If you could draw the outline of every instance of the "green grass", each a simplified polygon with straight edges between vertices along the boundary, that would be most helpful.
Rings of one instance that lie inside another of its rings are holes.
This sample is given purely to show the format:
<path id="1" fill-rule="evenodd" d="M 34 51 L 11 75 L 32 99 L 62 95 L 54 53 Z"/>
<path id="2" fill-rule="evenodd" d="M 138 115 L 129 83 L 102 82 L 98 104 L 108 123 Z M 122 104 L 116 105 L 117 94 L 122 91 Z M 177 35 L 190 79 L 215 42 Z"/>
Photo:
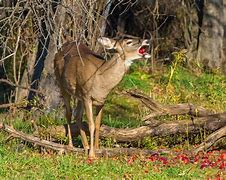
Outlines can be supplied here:
<path id="1" fill-rule="evenodd" d="M 143 157 L 137 158 L 133 163 L 128 164 L 128 157 L 106 158 L 101 158 L 90 164 L 85 157 L 70 154 L 66 155 L 48 154 L 39 153 L 39 148 L 31 148 L 30 144 L 25 144 L 19 140 L 12 140 L 7 143 L 3 141 L 8 135 L 4 133 L 0 133 L 0 179 L 124 179 L 151 179 L 155 180 L 168 179 L 204 179 L 207 177 L 215 176 L 219 170 L 207 168 L 208 169 L 201 169 L 195 165 L 184 165 L 179 164 L 157 167 L 156 164 L 149 162 Z M 192 103 L 197 106 L 202 106 L 210 110 L 217 112 L 222 112 L 226 110 L 226 79 L 224 75 L 204 73 L 198 76 L 181 67 L 176 68 L 169 82 L 170 69 L 152 74 L 146 73 L 141 64 L 139 65 L 133 65 L 131 71 L 125 77 L 118 87 L 111 93 L 106 102 L 103 119 L 102 123 L 110 126 L 119 128 L 136 127 L 142 125 L 141 118 L 149 112 L 141 103 L 134 99 L 121 94 L 121 90 L 129 90 L 138 89 L 149 95 L 157 101 L 163 104 Z M 10 115 L 6 117 L 3 113 L 0 115 L 4 122 L 8 123 L 10 119 L 16 129 L 20 130 L 26 133 L 30 133 L 34 131 L 31 120 L 35 120 L 37 125 L 44 128 L 53 125 L 59 125 L 66 122 L 62 114 L 57 111 L 50 114 L 43 114 L 37 119 L 36 114 L 22 111 L 15 115 Z M 166 138 L 147 138 L 142 141 L 140 147 L 152 149 L 157 149 L 161 146 L 166 146 L 170 147 L 179 142 L 184 143 L 183 147 L 186 148 L 187 141 L 186 137 L 168 137 Z M 102 146 L 110 147 L 114 144 L 113 140 L 107 139 L 102 141 Z"/>
<path id="2" fill-rule="evenodd" d="M 201 170 L 194 165 L 185 165 L 181 166 L 180 164 L 171 167 L 165 166 L 161 166 L 156 169 L 157 166 L 150 162 L 146 162 L 142 159 L 138 159 L 130 164 L 128 162 L 128 157 L 108 158 L 101 158 L 97 160 L 92 163 L 89 163 L 86 158 L 70 154 L 68 155 L 55 155 L 57 154 L 50 155 L 46 154 L 42 154 L 28 150 L 25 150 L 21 152 L 13 152 L 13 150 L 8 147 L 4 146 L 0 146 L 0 179 L 120 179 L 124 178 L 143 179 L 189 179 L 202 179 L 208 174 L 214 173 L 210 170 Z"/>
<path id="3" fill-rule="evenodd" d="M 173 78 L 169 84 L 169 77 L 167 73 L 160 77 L 154 78 L 155 79 L 154 83 L 161 91 L 166 93 L 164 98 L 158 99 L 166 103 L 177 103 L 188 102 L 196 104 L 194 105 L 199 105 L 215 111 L 224 111 L 226 108 L 226 76 L 218 74 L 214 74 L 204 73 L 198 76 L 193 74 L 184 68 L 178 67 L 174 73 Z M 155 91 L 156 86 L 151 87 L 151 92 L 154 88 Z"/>

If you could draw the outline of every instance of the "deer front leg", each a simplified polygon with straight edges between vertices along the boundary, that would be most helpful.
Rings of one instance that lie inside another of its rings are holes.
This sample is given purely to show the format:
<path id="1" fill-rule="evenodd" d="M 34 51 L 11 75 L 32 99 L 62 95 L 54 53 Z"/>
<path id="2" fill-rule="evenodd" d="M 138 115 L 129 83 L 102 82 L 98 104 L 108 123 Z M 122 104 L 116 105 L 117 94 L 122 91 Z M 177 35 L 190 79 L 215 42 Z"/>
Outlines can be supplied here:
<path id="1" fill-rule="evenodd" d="M 84 109 L 84 106 L 82 101 L 78 100 L 77 106 L 76 108 L 76 112 L 75 119 L 76 117 L 77 124 L 79 128 L 81 136 L 83 146 L 85 150 L 86 154 L 88 154 L 89 145 L 88 142 L 86 134 L 83 128 L 82 122 L 82 118 Z"/>
<path id="2" fill-rule="evenodd" d="M 93 117 L 92 102 L 92 100 L 90 99 L 85 99 L 84 102 L 86 115 L 88 120 L 89 129 L 90 133 L 90 145 L 89 158 L 93 159 L 94 157 L 95 159 L 94 141 L 94 137 L 95 125 Z"/>
<path id="3" fill-rule="evenodd" d="M 96 114 L 95 129 L 96 127 L 95 132 L 95 149 L 99 149 L 99 133 L 101 121 L 103 109 L 103 105 L 99 105 L 101 106 L 97 106 L 96 109 Z"/>
<path id="4" fill-rule="evenodd" d="M 63 94 L 64 103 L 66 108 L 66 112 L 64 113 L 66 113 L 66 117 L 68 128 L 68 138 L 69 142 L 68 144 L 69 148 L 73 148 L 72 138 L 71 129 L 71 120 L 72 112 L 70 104 L 70 99 L 71 99 L 70 95 L 66 94 Z"/>

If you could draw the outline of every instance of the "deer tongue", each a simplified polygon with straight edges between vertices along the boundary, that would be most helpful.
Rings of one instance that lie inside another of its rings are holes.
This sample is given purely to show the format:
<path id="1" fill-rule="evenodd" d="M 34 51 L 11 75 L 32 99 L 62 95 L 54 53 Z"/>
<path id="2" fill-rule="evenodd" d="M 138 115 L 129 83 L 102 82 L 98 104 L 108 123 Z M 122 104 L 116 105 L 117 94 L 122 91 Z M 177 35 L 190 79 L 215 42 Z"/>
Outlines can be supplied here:
<path id="1" fill-rule="evenodd" d="M 150 58 L 151 56 L 148 52 L 147 54 L 147 50 L 148 46 L 142 46 L 141 49 L 140 47 L 138 51 L 140 55 L 141 54 L 144 58 Z"/>
<path id="2" fill-rule="evenodd" d="M 138 51 L 139 53 L 143 55 L 146 51 L 147 50 L 143 47 L 141 47 Z"/>

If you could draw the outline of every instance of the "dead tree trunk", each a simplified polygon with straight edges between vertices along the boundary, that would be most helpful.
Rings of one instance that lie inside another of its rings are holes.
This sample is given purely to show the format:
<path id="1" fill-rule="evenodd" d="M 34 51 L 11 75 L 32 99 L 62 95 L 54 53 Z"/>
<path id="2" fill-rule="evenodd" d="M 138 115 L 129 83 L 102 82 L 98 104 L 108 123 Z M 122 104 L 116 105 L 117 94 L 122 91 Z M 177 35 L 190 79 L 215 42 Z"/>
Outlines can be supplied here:
<path id="1" fill-rule="evenodd" d="M 151 137 L 155 136 L 162 137 L 172 135 L 184 135 L 188 136 L 200 133 L 200 130 L 212 131 L 216 131 L 207 138 L 206 141 L 197 148 L 196 153 L 200 150 L 207 149 L 214 143 L 220 139 L 226 136 L 226 112 L 222 113 L 215 114 L 211 114 L 207 111 L 202 108 L 195 108 L 194 105 L 188 105 L 193 108 L 189 110 L 187 104 L 182 104 L 167 106 L 160 105 L 155 102 L 149 97 L 141 93 L 130 92 L 129 94 L 137 98 L 148 107 L 154 111 L 158 111 L 161 110 L 159 114 L 155 112 L 149 115 L 149 119 L 147 124 L 140 127 L 134 128 L 125 128 L 127 129 L 109 127 L 103 124 L 100 129 L 100 138 L 109 138 L 113 139 L 118 142 L 129 142 L 142 140 L 145 137 Z M 12 128 L 6 125 L 0 123 L 0 129 L 3 129 L 9 133 L 14 137 L 18 137 L 26 141 L 34 143 L 38 145 L 60 151 L 66 151 L 83 152 L 80 148 L 68 149 L 63 145 L 58 144 L 44 140 L 42 139 L 50 138 L 53 140 L 58 140 L 64 138 L 67 134 L 67 125 L 59 126 L 54 126 L 47 128 L 40 128 L 36 126 L 37 131 L 33 133 L 36 137 L 19 132 Z M 191 119 L 167 121 L 163 121 L 152 119 L 157 116 L 170 115 L 176 115 L 179 114 L 187 114 L 191 115 Z M 71 124 L 71 132 L 73 137 L 77 137 L 80 133 L 79 129 L 77 124 Z M 109 150 L 113 153 L 124 153 L 128 154 L 139 151 L 131 151 L 128 149 L 118 149 L 114 150 Z M 83 127 L 87 134 L 89 134 L 89 131 L 87 123 L 83 123 Z M 103 155 L 103 152 L 109 152 L 105 150 L 99 152 Z M 193 113 L 198 109 L 197 113 Z"/>
<path id="2" fill-rule="evenodd" d="M 29 61 L 27 62 L 27 66 L 24 71 L 22 76 L 20 85 L 25 87 L 29 87 L 30 83 L 31 85 L 31 80 L 33 72 L 33 70 L 35 63 L 37 52 L 35 51 L 30 53 L 29 53 L 28 57 Z M 25 89 L 19 88 L 18 91 L 18 96 L 17 101 L 20 102 L 24 99 L 27 99 L 29 91 L 30 90 L 23 88 Z"/>
<path id="3" fill-rule="evenodd" d="M 199 133 L 202 128 L 208 131 L 215 131 L 222 127 L 226 126 L 226 112 L 217 114 L 212 114 L 203 108 L 195 106 L 191 104 L 181 104 L 165 106 L 159 104 L 149 97 L 144 94 L 134 91 L 136 92 L 127 92 L 126 94 L 131 96 L 139 100 L 147 107 L 154 112 L 142 119 L 146 121 L 146 125 L 141 127 L 133 128 L 122 129 L 118 128 L 112 128 L 105 125 L 102 125 L 100 129 L 100 136 L 103 138 L 111 138 L 117 141 L 122 142 L 126 142 L 137 141 L 145 137 L 160 136 L 165 136 L 177 134 L 181 134 L 184 135 L 188 133 L 190 134 Z M 48 134 L 48 136 L 55 138 L 59 137 L 63 137 L 67 134 L 67 130 L 66 125 L 63 126 L 51 127 L 47 129 L 38 129 L 41 131 L 34 133 L 37 135 L 41 132 L 41 134 Z M 187 114 L 191 116 L 190 120 L 187 119 L 178 121 L 177 120 L 171 121 L 161 121 L 152 119 L 159 116 L 170 115 L 181 115 L 183 114 Z M 72 124 L 71 129 L 72 135 L 76 138 L 79 134 L 79 132 L 77 124 Z M 88 126 L 85 122 L 83 125 L 85 130 L 86 130 L 86 134 L 89 134 Z"/>

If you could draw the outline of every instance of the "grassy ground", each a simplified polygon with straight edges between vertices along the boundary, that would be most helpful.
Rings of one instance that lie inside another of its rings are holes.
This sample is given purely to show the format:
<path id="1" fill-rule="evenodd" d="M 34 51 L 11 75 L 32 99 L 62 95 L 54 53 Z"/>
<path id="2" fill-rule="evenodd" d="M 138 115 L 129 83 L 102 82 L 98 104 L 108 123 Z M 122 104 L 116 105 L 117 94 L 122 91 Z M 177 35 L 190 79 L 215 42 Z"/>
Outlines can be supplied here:
<path id="1" fill-rule="evenodd" d="M 216 178 L 219 176 L 223 178 L 226 174 L 223 170 L 217 167 L 212 167 L 202 168 L 199 163 L 188 163 L 182 159 L 178 156 L 176 157 L 171 157 L 164 155 L 142 157 L 138 156 L 132 156 L 128 157 L 124 156 L 112 158 L 101 158 L 92 162 L 88 161 L 86 158 L 72 154 L 64 155 L 59 155 L 52 153 L 40 153 L 26 147 L 18 141 L 12 141 L 6 145 L 1 144 L 0 149 L 0 179 L 151 179 L 155 180 L 170 179 L 207 179 L 207 177 Z M 2 142 L 5 136 L 1 134 L 1 140 Z"/>
<path id="2" fill-rule="evenodd" d="M 25 144 L 19 140 L 13 140 L 6 143 L 5 140 L 7 135 L 0 132 L 0 179 L 154 179 L 205 179 L 209 178 L 213 179 L 226 177 L 225 168 L 222 163 L 226 162 L 226 154 L 222 151 L 216 151 L 214 155 L 202 155 L 196 163 L 193 156 L 184 152 L 192 149 L 195 141 L 191 142 L 187 139 L 182 137 L 148 138 L 139 143 L 139 147 L 147 148 L 156 150 L 160 148 L 165 148 L 174 147 L 173 152 L 177 147 L 177 155 L 164 155 L 159 154 L 155 157 L 149 156 L 146 157 L 134 156 L 129 157 L 101 158 L 93 162 L 88 161 L 87 158 L 70 154 L 62 156 L 52 152 L 40 153 L 40 149 L 29 144 Z M 146 72 L 143 64 L 136 65 L 131 68 L 130 73 L 126 75 L 121 83 L 107 99 L 103 121 L 104 124 L 115 127 L 136 127 L 142 124 L 140 118 L 149 112 L 140 103 L 133 99 L 120 94 L 122 90 L 138 89 L 148 94 L 157 101 L 164 104 L 172 104 L 188 102 L 192 103 L 198 106 L 202 106 L 214 112 L 222 112 L 226 110 L 226 77 L 221 75 L 204 73 L 198 76 L 193 74 L 182 67 L 174 68 L 165 68 L 165 71 L 157 72 L 151 74 Z M 16 129 L 29 133 L 33 131 L 31 120 L 36 120 L 38 125 L 42 127 L 65 123 L 60 112 L 56 112 L 42 115 L 38 120 L 34 114 L 30 113 L 19 112 L 15 115 L 5 114 L 0 115 L 4 122 L 12 121 Z M 114 143 L 112 140 L 102 140 L 102 146 L 108 147 L 112 147 Z M 198 136 L 198 142 L 204 138 L 205 133 Z M 212 163 L 205 167 L 206 159 Z M 219 164 L 212 164 L 215 160 Z M 178 142 L 182 143 L 178 148 Z M 124 146 L 131 146 L 130 143 Z M 224 146 L 226 142 L 222 142 Z"/>
<path id="3" fill-rule="evenodd" d="M 124 156 L 112 158 L 101 158 L 92 162 L 88 161 L 87 158 L 71 154 L 65 155 L 60 155 L 49 153 L 39 153 L 36 151 L 32 151 L 23 145 L 15 142 L 12 144 L 4 145 L 0 146 L 0 179 L 151 179 L 155 180 L 170 179 L 205 179 L 209 178 L 213 179 L 226 177 L 225 170 L 218 167 L 212 167 L 202 168 L 199 163 L 187 163 L 181 160 L 178 161 L 178 156 L 170 158 L 169 156 L 159 156 L 158 160 L 153 161 L 152 156 L 144 157 L 137 156 L 125 157 Z M 167 158 L 171 160 L 167 163 Z"/>

